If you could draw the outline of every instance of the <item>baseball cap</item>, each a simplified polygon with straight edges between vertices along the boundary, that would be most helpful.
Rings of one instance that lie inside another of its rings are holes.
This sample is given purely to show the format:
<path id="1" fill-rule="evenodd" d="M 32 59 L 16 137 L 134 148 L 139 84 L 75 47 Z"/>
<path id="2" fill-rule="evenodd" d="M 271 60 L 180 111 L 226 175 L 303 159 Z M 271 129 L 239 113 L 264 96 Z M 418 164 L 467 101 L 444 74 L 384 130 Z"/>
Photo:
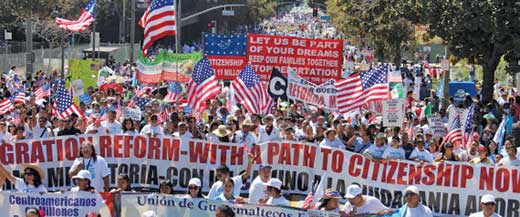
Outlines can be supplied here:
<path id="1" fill-rule="evenodd" d="M 405 193 L 410 192 L 418 195 L 419 194 L 419 190 L 416 186 L 412 185 L 410 186 L 409 186 L 405 189 Z"/>
<path id="2" fill-rule="evenodd" d="M 268 168 L 270 168 L 271 170 L 272 166 L 272 165 L 264 163 L 259 165 L 259 169 Z"/>
<path id="3" fill-rule="evenodd" d="M 485 194 L 487 195 L 483 195 L 481 199 L 481 203 L 496 203 L 495 198 L 494 196 L 490 194 Z"/>
<path id="4" fill-rule="evenodd" d="M 201 180 L 198 178 L 192 178 L 189 180 L 189 184 L 187 185 L 194 185 L 200 187 L 201 187 Z"/>
<path id="5" fill-rule="evenodd" d="M 281 190 L 282 183 L 279 179 L 275 178 L 271 178 L 265 185 L 270 187 L 277 188 L 275 189 Z"/>
<path id="6" fill-rule="evenodd" d="M 77 175 L 73 176 L 72 179 L 87 179 L 91 181 L 92 181 L 92 177 L 90 172 L 87 170 L 80 170 Z"/>
<path id="7" fill-rule="evenodd" d="M 348 186 L 345 197 L 348 199 L 352 199 L 361 194 L 362 192 L 362 190 L 360 186 L 356 184 L 351 184 L 353 185 Z"/>

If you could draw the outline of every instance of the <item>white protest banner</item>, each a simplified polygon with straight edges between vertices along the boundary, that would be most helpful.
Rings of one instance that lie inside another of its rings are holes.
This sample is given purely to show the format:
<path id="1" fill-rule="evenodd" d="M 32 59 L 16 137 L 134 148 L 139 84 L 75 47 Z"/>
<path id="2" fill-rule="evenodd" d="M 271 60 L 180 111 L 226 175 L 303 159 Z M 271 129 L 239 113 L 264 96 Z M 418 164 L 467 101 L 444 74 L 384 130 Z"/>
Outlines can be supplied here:
<path id="1" fill-rule="evenodd" d="M 71 193 L 73 192 L 59 193 L 47 193 L 43 194 L 37 193 L 24 193 L 4 192 L 0 192 L 0 212 L 2 217 L 17 217 L 26 216 L 26 209 L 33 208 L 43 211 L 46 217 L 61 217 L 65 216 L 70 217 L 76 216 L 83 217 L 90 213 L 94 213 L 103 216 L 111 216 L 109 209 L 103 201 L 101 195 L 97 193 L 83 192 Z"/>
<path id="2" fill-rule="evenodd" d="M 336 88 L 333 80 L 329 80 L 329 81 L 318 86 L 312 84 L 292 73 L 289 73 L 288 98 L 301 101 L 309 105 L 317 106 L 328 111 L 337 111 L 336 94 Z"/>
<path id="3" fill-rule="evenodd" d="M 252 175 L 244 183 L 241 193 L 246 193 L 253 178 L 258 174 L 257 165 L 265 163 L 272 165 L 272 175 L 283 181 L 282 194 L 307 195 L 315 181 L 320 180 L 325 174 L 327 188 L 334 188 L 344 195 L 348 185 L 355 183 L 360 184 L 365 194 L 377 197 L 388 207 L 397 208 L 403 205 L 403 189 L 410 185 L 416 185 L 425 204 L 431 207 L 436 216 L 466 216 L 479 210 L 480 196 L 489 193 L 497 197 L 497 211 L 503 216 L 520 216 L 520 169 L 516 167 L 497 167 L 490 165 L 448 161 L 422 165 L 412 161 L 391 161 L 383 163 L 373 161 L 361 155 L 344 150 L 312 144 L 282 141 L 264 143 L 253 146 L 250 150 L 254 156 L 261 156 L 254 160 Z M 24 163 L 38 162 L 46 174 L 44 183 L 49 190 L 59 190 L 71 186 L 71 181 L 67 174 L 74 159 L 79 155 L 80 145 L 83 140 L 91 140 L 98 155 L 104 157 L 111 172 L 109 179 L 110 186 L 115 186 L 117 174 L 124 173 L 128 174 L 133 188 L 147 187 L 151 189 L 158 189 L 160 180 L 169 179 L 177 192 L 186 192 L 190 178 L 197 177 L 202 180 L 202 192 L 207 192 L 216 179 L 215 169 L 222 164 L 228 165 L 232 176 L 238 174 L 246 169 L 247 156 L 242 144 L 228 143 L 217 143 L 199 140 L 182 140 L 171 137 L 156 137 L 121 135 L 106 135 L 87 137 L 70 136 L 49 138 L 42 140 L 23 140 L 13 144 L 5 143 L 0 146 L 0 162 L 14 174 L 19 174 L 19 166 Z"/>
<path id="4" fill-rule="evenodd" d="M 401 127 L 404 119 L 404 100 L 402 99 L 392 99 L 394 100 L 390 100 L 384 101 L 383 106 L 383 126 L 388 127 Z"/>
<path id="5" fill-rule="evenodd" d="M 122 107 L 122 115 L 121 115 L 123 119 L 125 118 L 129 118 L 136 121 L 140 121 L 141 119 L 141 111 L 139 109 L 135 109 L 127 107 Z"/>
<path id="6" fill-rule="evenodd" d="M 429 124 L 429 128 L 432 132 L 432 136 L 435 138 L 440 138 L 445 136 L 446 134 L 446 130 L 441 118 L 440 114 L 434 114 L 427 116 L 428 124 Z"/>
<path id="7" fill-rule="evenodd" d="M 315 217 L 340 216 L 337 214 L 330 214 L 325 212 L 315 211 L 285 207 L 245 204 L 231 204 L 227 202 L 211 200 L 200 198 L 185 198 L 178 196 L 162 194 L 134 194 L 126 193 L 121 195 L 121 216 L 130 217 L 138 217 L 145 216 L 144 214 L 151 214 L 150 216 L 180 216 L 213 217 L 217 208 L 222 205 L 229 205 L 233 210 L 236 217 L 263 216 L 274 216 L 297 217 Z"/>

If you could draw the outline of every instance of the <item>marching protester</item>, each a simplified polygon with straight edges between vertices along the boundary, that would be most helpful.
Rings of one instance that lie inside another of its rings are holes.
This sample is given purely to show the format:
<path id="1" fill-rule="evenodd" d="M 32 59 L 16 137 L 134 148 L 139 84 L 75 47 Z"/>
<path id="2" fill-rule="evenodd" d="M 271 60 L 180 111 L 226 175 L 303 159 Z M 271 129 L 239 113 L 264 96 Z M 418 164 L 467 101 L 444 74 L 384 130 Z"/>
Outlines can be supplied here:
<path id="1" fill-rule="evenodd" d="M 399 210 L 399 217 L 413 217 L 417 216 L 426 217 L 434 217 L 430 208 L 422 204 L 419 192 L 419 189 L 415 186 L 408 186 L 405 190 L 405 196 L 406 204 L 403 205 Z"/>
<path id="2" fill-rule="evenodd" d="M 191 178 L 189 181 L 188 186 L 188 190 L 186 194 L 185 195 L 186 198 L 203 198 L 202 191 L 202 187 L 201 180 L 198 178 Z"/>
<path id="3" fill-rule="evenodd" d="M 235 214 L 232 208 L 227 205 L 222 205 L 217 208 L 215 213 L 215 217 L 235 217 Z"/>
<path id="4" fill-rule="evenodd" d="M 496 200 L 494 196 L 489 194 L 486 194 L 482 196 L 480 200 L 480 207 L 482 210 L 482 211 L 475 213 L 472 214 L 468 217 L 502 217 L 496 213 L 495 214 L 496 204 Z"/>
<path id="5" fill-rule="evenodd" d="M 89 170 L 80 170 L 76 175 L 72 176 L 72 179 L 76 186 L 70 189 L 71 192 L 78 192 L 82 191 L 89 192 L 94 192 L 96 191 L 95 187 L 92 186 L 92 176 Z"/>
<path id="6" fill-rule="evenodd" d="M 116 183 L 117 184 L 116 188 L 113 189 L 109 192 L 114 193 L 129 192 L 133 192 L 131 185 L 130 177 L 126 174 L 120 174 L 117 176 Z"/>
<path id="7" fill-rule="evenodd" d="M 333 147 L 337 148 L 344 149 L 346 148 L 344 144 L 336 138 L 336 129 L 332 128 L 329 128 L 324 132 L 325 136 L 325 140 L 324 138 L 322 142 L 321 140 L 320 146 L 324 146 Z"/>
<path id="8" fill-rule="evenodd" d="M 450 142 L 446 142 L 443 144 L 443 148 L 441 149 L 441 153 L 439 153 L 436 157 L 434 161 L 438 162 L 441 161 L 460 161 L 460 159 L 458 155 L 453 152 L 454 147 L 452 143 Z"/>
<path id="9" fill-rule="evenodd" d="M 159 185 L 159 193 L 164 194 L 173 194 L 173 184 L 168 180 L 162 180 Z"/>
<path id="10" fill-rule="evenodd" d="M 240 195 L 240 189 L 242 188 L 243 182 L 249 178 L 252 169 L 253 163 L 255 158 L 252 153 L 248 153 L 248 163 L 245 172 L 239 175 L 230 178 L 230 168 L 225 165 L 219 166 L 216 170 L 216 175 L 218 179 L 212 186 L 208 194 L 208 199 L 215 199 L 224 192 L 224 182 L 229 178 L 228 183 L 233 185 L 232 193 L 234 197 Z"/>
<path id="11" fill-rule="evenodd" d="M 52 137 L 54 136 L 54 133 L 47 127 L 48 121 L 46 116 L 41 115 L 40 117 L 39 113 L 36 117 L 38 121 L 32 129 L 33 134 L 33 139 L 42 139 Z"/>
<path id="12" fill-rule="evenodd" d="M 276 178 L 272 178 L 265 184 L 264 184 L 267 188 L 267 190 L 269 197 L 265 203 L 267 205 L 274 205 L 289 206 L 289 202 L 281 193 L 282 182 L 278 179 Z"/>
<path id="13" fill-rule="evenodd" d="M 393 136 L 391 146 L 386 148 L 383 153 L 382 158 L 386 161 L 390 160 L 394 160 L 405 159 L 405 152 L 403 148 L 401 147 L 400 146 L 400 138 L 397 136 Z"/>
<path id="14" fill-rule="evenodd" d="M 78 174 L 79 171 L 84 170 L 89 171 L 90 176 L 91 184 L 93 188 L 100 192 L 109 192 L 109 179 L 110 171 L 107 163 L 104 158 L 98 155 L 92 143 L 85 141 L 81 145 L 79 156 L 75 160 L 68 174 L 72 177 Z"/>
<path id="15" fill-rule="evenodd" d="M 340 211 L 340 207 L 339 203 L 341 198 L 343 198 L 339 192 L 334 189 L 327 189 L 324 194 L 321 203 L 318 205 L 317 209 L 319 210 L 331 212 L 344 214 L 344 212 Z"/>
<path id="16" fill-rule="evenodd" d="M 507 149 L 507 153 L 508 155 L 503 158 L 499 161 L 497 165 L 500 166 L 509 166 L 520 167 L 520 159 L 518 159 L 517 154 L 517 149 L 513 147 L 504 147 Z"/>
<path id="17" fill-rule="evenodd" d="M 274 120 L 274 116 L 271 114 L 267 114 L 261 121 L 265 124 L 260 127 L 258 134 L 257 140 L 256 144 L 260 144 L 267 141 L 279 141 L 280 139 L 280 130 L 276 127 L 273 124 Z"/>
<path id="18" fill-rule="evenodd" d="M 44 171 L 36 164 L 22 164 L 21 167 L 22 174 L 22 178 L 16 177 L 1 164 L 0 165 L 0 180 L 6 179 L 10 182 L 13 183 L 17 192 L 34 193 L 43 193 L 47 192 L 47 188 L 42 183 L 44 179 L 45 175 Z"/>
<path id="19" fill-rule="evenodd" d="M 261 164 L 259 167 L 259 173 L 257 177 L 252 181 L 251 186 L 249 190 L 249 198 L 248 203 L 255 204 L 257 204 L 261 202 L 265 203 L 267 200 L 269 196 L 266 188 L 265 187 L 266 184 L 270 181 L 271 177 L 272 170 L 272 166 L 267 164 Z"/>
<path id="20" fill-rule="evenodd" d="M 383 159 L 383 155 L 387 147 L 386 143 L 387 139 L 384 133 L 378 133 L 377 135 L 376 142 L 369 147 L 369 148 L 365 150 L 363 154 L 368 157 L 375 161 L 380 161 Z"/>
<path id="21" fill-rule="evenodd" d="M 379 215 L 392 213 L 394 212 L 382 204 L 380 200 L 372 196 L 363 195 L 362 189 L 358 184 L 353 184 L 349 186 L 348 185 L 345 196 L 348 200 L 344 207 L 344 211 L 348 216 L 363 214 L 375 214 Z"/>
<path id="22" fill-rule="evenodd" d="M 478 164 L 493 164 L 492 159 L 491 161 L 488 157 L 488 148 L 482 145 L 479 145 L 478 150 L 479 156 L 470 160 L 469 162 L 471 163 Z M 488 145 L 489 147 L 489 144 Z"/>

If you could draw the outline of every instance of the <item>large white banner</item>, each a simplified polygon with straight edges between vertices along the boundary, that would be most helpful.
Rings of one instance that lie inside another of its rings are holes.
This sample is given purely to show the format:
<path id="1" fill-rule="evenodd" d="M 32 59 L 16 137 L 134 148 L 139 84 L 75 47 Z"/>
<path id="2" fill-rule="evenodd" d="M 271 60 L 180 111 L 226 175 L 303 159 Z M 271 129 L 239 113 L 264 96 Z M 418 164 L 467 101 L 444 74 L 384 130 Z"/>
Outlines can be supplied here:
<path id="1" fill-rule="evenodd" d="M 193 199 L 185 198 L 179 196 L 160 194 L 121 194 L 121 216 L 130 217 L 143 217 L 145 213 L 151 216 L 158 216 L 193 217 L 191 216 L 202 217 L 213 217 L 217 208 L 222 205 L 229 205 L 233 210 L 237 217 L 262 216 L 297 217 L 316 217 L 339 216 L 338 214 L 321 212 L 314 210 L 306 210 L 286 207 L 274 206 L 269 206 L 246 204 L 229 204 L 229 202 L 216 201 L 198 198 Z"/>
<path id="2" fill-rule="evenodd" d="M 98 214 L 104 217 L 111 215 L 100 194 L 87 192 L 83 192 L 73 193 L 69 192 L 65 193 L 47 193 L 43 194 L 37 193 L 20 193 L 0 192 L 0 212 L 2 217 L 20 217 L 25 216 L 27 209 L 34 208 L 43 213 L 45 217 L 85 217 L 87 214 L 92 213 Z"/>
<path id="3" fill-rule="evenodd" d="M 289 194 L 307 195 L 314 183 L 326 175 L 326 188 L 335 188 L 344 195 L 347 186 L 353 183 L 359 183 L 366 194 L 380 198 L 383 203 L 393 209 L 403 205 L 403 189 L 410 185 L 417 185 L 421 191 L 422 200 L 438 215 L 466 216 L 479 209 L 479 199 L 483 194 L 490 193 L 497 197 L 498 211 L 504 216 L 518 216 L 520 208 L 520 177 L 519 168 L 498 167 L 486 165 L 452 162 L 441 162 L 423 165 L 410 161 L 391 161 L 387 163 L 378 163 L 358 154 L 338 149 L 304 143 L 272 142 L 254 146 L 250 151 L 257 156 L 261 156 L 254 161 L 255 165 L 266 163 L 274 165 L 272 175 L 283 181 L 282 193 Z M 110 183 L 114 187 L 116 174 L 128 173 L 133 187 L 148 187 L 156 190 L 161 179 L 170 179 L 176 191 L 186 191 L 189 179 L 196 176 L 202 180 L 203 192 L 207 192 L 216 179 L 214 169 L 221 164 L 229 165 L 233 176 L 246 169 L 247 156 L 242 144 L 218 143 L 195 140 L 181 140 L 170 137 L 155 137 L 116 135 L 85 138 L 81 137 L 61 137 L 44 140 L 28 140 L 13 144 L 0 144 L 0 162 L 18 174 L 19 165 L 38 161 L 47 174 L 44 183 L 51 190 L 63 189 L 71 185 L 71 181 L 67 174 L 72 162 L 78 156 L 80 140 L 89 139 L 94 142 L 97 154 L 106 158 L 111 172 Z M 244 185 L 242 193 L 246 193 L 252 180 L 257 174 L 258 167 L 254 166 L 252 176 Z"/>

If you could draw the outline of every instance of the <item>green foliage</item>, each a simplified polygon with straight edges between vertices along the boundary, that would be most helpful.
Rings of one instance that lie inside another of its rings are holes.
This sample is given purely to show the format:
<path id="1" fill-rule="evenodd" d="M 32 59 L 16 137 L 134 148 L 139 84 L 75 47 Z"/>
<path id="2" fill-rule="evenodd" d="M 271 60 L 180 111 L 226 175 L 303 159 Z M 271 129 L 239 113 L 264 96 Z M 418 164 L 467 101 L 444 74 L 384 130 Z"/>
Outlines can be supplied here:
<path id="1" fill-rule="evenodd" d="M 248 13 L 247 14 L 247 20 L 252 23 L 259 23 L 265 19 L 274 16 L 276 12 L 276 2 L 271 0 L 247 0 Z"/>

